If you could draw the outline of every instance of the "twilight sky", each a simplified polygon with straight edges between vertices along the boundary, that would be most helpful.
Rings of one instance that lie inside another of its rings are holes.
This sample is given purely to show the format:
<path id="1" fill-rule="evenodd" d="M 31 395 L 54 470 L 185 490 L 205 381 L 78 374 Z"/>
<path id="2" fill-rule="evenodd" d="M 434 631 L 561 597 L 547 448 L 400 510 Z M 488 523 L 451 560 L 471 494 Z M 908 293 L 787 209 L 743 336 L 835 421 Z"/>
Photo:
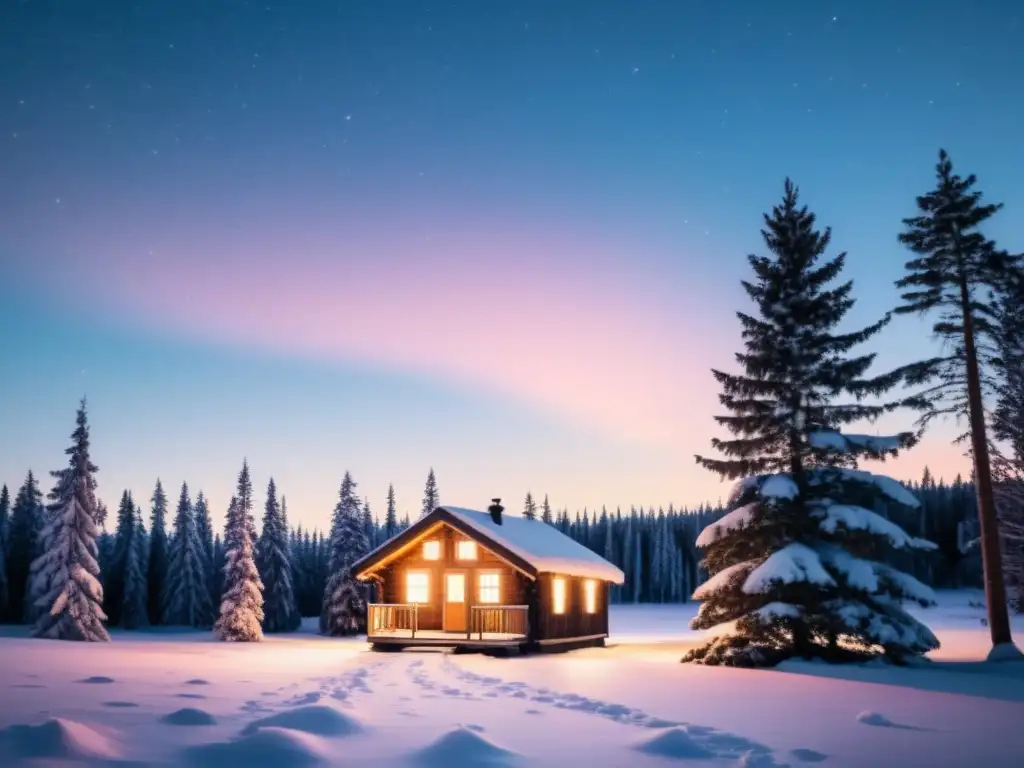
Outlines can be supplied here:
<path id="1" fill-rule="evenodd" d="M 946 146 L 960 171 L 977 173 L 987 196 L 1008 206 L 989 233 L 1010 249 L 1023 249 L 1024 8 L 1012 0 L 732 2 L 570 0 L 421 2 L 123 2 L 7 2 L 0 11 L 0 479 L 15 489 L 30 466 L 40 474 L 63 465 L 77 399 L 88 394 L 101 497 L 114 507 L 123 487 L 147 500 L 158 475 L 175 496 L 182 479 L 207 494 L 220 516 L 243 458 L 248 456 L 260 496 L 271 473 L 288 499 L 293 522 L 326 525 L 343 471 L 349 468 L 378 512 L 393 481 L 402 511 L 417 511 L 428 467 L 436 468 L 443 501 L 481 508 L 495 494 L 517 510 L 528 488 L 560 507 L 698 504 L 726 493 L 716 477 L 694 465 L 693 453 L 708 451 L 718 395 L 709 368 L 730 367 L 740 339 L 735 310 L 750 308 L 738 282 L 750 274 L 745 255 L 760 248 L 761 214 L 775 203 L 789 174 L 847 259 L 858 302 L 849 324 L 867 324 L 892 307 L 906 254 L 895 240 L 902 220 L 931 184 L 937 149 Z M 890 469 L 898 478 L 918 477 L 925 463 L 947 478 L 967 469 L 945 424 Z M 882 367 L 929 353 L 927 325 L 899 318 L 874 344 Z M 912 417 L 902 413 L 876 429 L 907 427 Z"/>

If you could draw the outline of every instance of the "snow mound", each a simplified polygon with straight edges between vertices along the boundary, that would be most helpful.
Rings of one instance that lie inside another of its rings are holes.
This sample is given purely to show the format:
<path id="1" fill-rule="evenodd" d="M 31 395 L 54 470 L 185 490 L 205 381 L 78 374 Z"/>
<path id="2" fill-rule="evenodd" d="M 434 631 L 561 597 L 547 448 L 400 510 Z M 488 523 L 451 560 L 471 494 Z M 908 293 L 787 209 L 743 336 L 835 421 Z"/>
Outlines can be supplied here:
<path id="1" fill-rule="evenodd" d="M 682 727 L 672 727 L 655 734 L 636 743 L 633 748 L 638 751 L 648 754 L 671 759 L 701 759 L 712 758 L 717 756 L 696 742 L 690 734 Z"/>
<path id="2" fill-rule="evenodd" d="M 497 745 L 477 732 L 461 726 L 446 733 L 430 744 L 414 753 L 413 758 L 421 765 L 443 768 L 454 765 L 491 766 L 509 765 L 519 757 L 517 753 Z"/>
<path id="3" fill-rule="evenodd" d="M 243 734 L 251 734 L 268 727 L 287 729 L 322 736 L 347 736 L 359 734 L 365 731 L 365 726 L 353 716 L 324 705 L 313 705 L 296 708 L 266 717 L 251 723 L 243 730 Z"/>
<path id="4" fill-rule="evenodd" d="M 326 749 L 319 738 L 310 734 L 284 728 L 267 727 L 230 742 L 217 742 L 190 747 L 184 750 L 185 764 L 195 766 L 208 766 L 212 768 L 222 768 L 226 765 L 243 765 L 249 768 L 303 768 L 307 766 L 324 765 L 329 762 Z"/>
<path id="5" fill-rule="evenodd" d="M 91 684 L 110 684 L 116 682 L 113 678 L 106 676 L 92 676 L 76 681 L 80 683 Z"/>
<path id="6" fill-rule="evenodd" d="M 175 711 L 166 715 L 161 718 L 161 722 L 171 725 L 182 726 L 200 726 L 213 725 L 217 723 L 216 717 L 202 709 L 187 707 Z"/>
<path id="7" fill-rule="evenodd" d="M 185 681 L 185 685 L 210 685 L 209 681 L 199 678 L 195 678 Z"/>
<path id="8" fill-rule="evenodd" d="M 826 760 L 828 756 L 825 754 L 812 749 L 804 748 L 795 748 L 790 751 L 790 754 L 796 759 L 802 762 L 821 762 Z"/>
<path id="9" fill-rule="evenodd" d="M 72 720 L 56 718 L 37 725 L 17 724 L 0 731 L 0 742 L 9 756 L 18 759 L 44 758 L 70 760 L 115 760 L 121 756 L 117 744 L 108 737 L 89 726 Z"/>

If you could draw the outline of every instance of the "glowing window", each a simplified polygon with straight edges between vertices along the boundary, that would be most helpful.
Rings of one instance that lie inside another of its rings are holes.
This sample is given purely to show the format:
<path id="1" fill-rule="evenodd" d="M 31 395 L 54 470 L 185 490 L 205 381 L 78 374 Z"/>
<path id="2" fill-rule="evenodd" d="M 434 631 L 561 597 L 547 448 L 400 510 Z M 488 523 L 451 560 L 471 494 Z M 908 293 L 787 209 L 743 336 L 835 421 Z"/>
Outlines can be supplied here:
<path id="1" fill-rule="evenodd" d="M 597 610 L 597 582 L 594 580 L 587 580 L 585 583 L 585 611 L 589 614 L 594 614 Z"/>
<path id="2" fill-rule="evenodd" d="M 565 578 L 557 577 L 553 579 L 553 610 L 555 614 L 564 614 L 566 610 L 566 598 L 567 596 L 566 583 Z"/>
<path id="3" fill-rule="evenodd" d="M 424 604 L 429 603 L 429 573 L 421 571 L 408 571 L 406 579 L 406 603 L 413 603 Z"/>
<path id="4" fill-rule="evenodd" d="M 446 575 L 446 599 L 448 603 L 461 603 L 465 602 L 465 575 L 461 573 L 451 573 Z"/>
<path id="5" fill-rule="evenodd" d="M 500 603 L 500 575 L 496 573 L 483 573 L 478 576 L 479 603 L 483 603 L 496 604 Z"/>
<path id="6" fill-rule="evenodd" d="M 441 552 L 441 542 L 436 540 L 426 541 L 423 544 L 423 560 L 440 560 Z"/>
<path id="7" fill-rule="evenodd" d="M 477 549 L 476 542 L 467 540 L 462 541 L 457 541 L 456 554 L 458 560 L 477 560 Z"/>

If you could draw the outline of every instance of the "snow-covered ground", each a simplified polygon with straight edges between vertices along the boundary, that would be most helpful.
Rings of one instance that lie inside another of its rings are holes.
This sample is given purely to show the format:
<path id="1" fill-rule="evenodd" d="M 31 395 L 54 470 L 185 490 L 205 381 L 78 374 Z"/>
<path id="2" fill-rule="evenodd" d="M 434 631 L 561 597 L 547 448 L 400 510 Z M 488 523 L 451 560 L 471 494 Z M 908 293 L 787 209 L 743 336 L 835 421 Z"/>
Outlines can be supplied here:
<path id="1" fill-rule="evenodd" d="M 914 612 L 931 625 L 944 645 L 927 668 L 843 667 L 789 662 L 774 670 L 753 671 L 678 664 L 682 651 L 703 637 L 686 626 L 696 606 L 614 606 L 610 647 L 558 655 L 503 659 L 433 652 L 369 653 L 365 642 L 318 637 L 309 623 L 299 634 L 272 637 L 259 644 L 217 643 L 209 633 L 162 631 L 135 633 L 114 631 L 111 644 L 78 644 L 27 639 L 23 628 L 1 628 L 0 653 L 0 765 L 52 764 L 55 758 L 83 759 L 92 764 L 291 766 L 318 764 L 394 766 L 546 765 L 555 766 L 775 765 L 876 766 L 1006 766 L 1020 764 L 1024 749 L 1024 665 L 978 664 L 988 648 L 979 592 L 944 593 L 940 609 Z M 1024 641 L 1024 621 L 1015 630 Z"/>

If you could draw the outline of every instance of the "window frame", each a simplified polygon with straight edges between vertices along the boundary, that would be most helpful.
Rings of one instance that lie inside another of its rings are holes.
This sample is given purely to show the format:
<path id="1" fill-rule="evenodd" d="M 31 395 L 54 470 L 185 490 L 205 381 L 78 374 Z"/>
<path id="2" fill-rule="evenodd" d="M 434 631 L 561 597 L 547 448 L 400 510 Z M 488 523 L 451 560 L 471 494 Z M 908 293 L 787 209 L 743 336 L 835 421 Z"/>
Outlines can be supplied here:
<path id="1" fill-rule="evenodd" d="M 561 576 L 554 576 L 552 579 L 552 611 L 554 615 L 565 615 L 568 609 L 569 597 L 568 578 Z M 561 597 L 561 604 L 559 604 L 559 597 Z M 558 590 L 560 585 L 561 591 Z"/>
<path id="2" fill-rule="evenodd" d="M 442 558 L 442 541 L 439 539 L 427 539 L 422 542 L 421 553 L 421 557 L 424 561 L 433 562 L 439 562 Z M 428 556 L 428 545 L 433 545 L 436 549 L 436 556 Z"/>
<path id="3" fill-rule="evenodd" d="M 484 571 L 477 571 L 476 575 L 477 587 L 477 603 L 481 605 L 495 606 L 501 604 L 502 572 L 495 570 L 488 570 Z M 483 578 L 493 576 L 496 581 L 494 585 L 485 587 L 488 590 L 495 589 L 495 598 L 493 601 L 485 599 Z"/>
<path id="4" fill-rule="evenodd" d="M 430 605 L 430 571 L 425 569 L 410 569 L 406 571 L 405 580 L 405 603 L 412 605 Z M 425 599 L 421 601 L 412 599 L 410 592 L 410 579 L 414 576 L 423 576 L 423 586 Z"/>
<path id="5" fill-rule="evenodd" d="M 593 615 L 597 613 L 599 600 L 598 593 L 598 580 L 594 579 L 587 579 L 584 583 L 584 610 L 586 614 Z"/>
<path id="6" fill-rule="evenodd" d="M 472 539 L 464 539 L 456 541 L 456 560 L 465 562 L 478 560 L 478 552 L 479 548 L 476 541 Z M 471 548 L 472 552 L 472 556 L 464 556 L 462 550 L 465 545 Z"/>

